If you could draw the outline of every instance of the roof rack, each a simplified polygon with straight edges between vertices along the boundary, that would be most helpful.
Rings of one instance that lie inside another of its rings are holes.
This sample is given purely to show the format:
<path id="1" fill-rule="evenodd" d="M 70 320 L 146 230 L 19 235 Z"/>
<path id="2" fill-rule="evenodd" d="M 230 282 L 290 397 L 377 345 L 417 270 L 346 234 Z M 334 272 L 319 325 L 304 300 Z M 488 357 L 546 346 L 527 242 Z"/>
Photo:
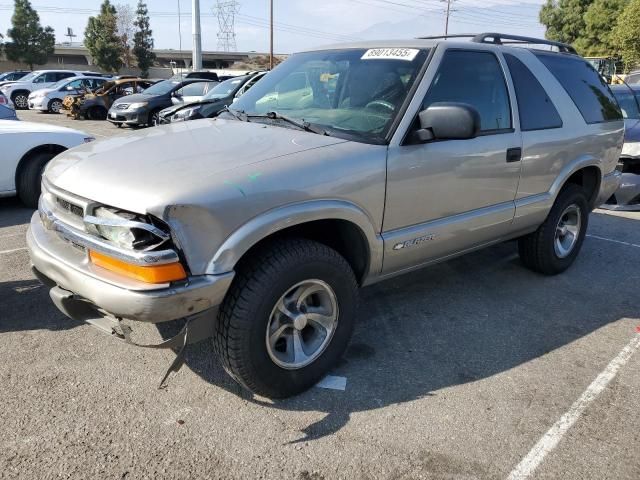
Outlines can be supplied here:
<path id="1" fill-rule="evenodd" d="M 511 44 L 526 44 L 547 45 L 555 47 L 562 53 L 567 53 L 576 55 L 578 54 L 574 47 L 565 43 L 549 40 L 523 36 L 489 32 L 491 33 L 471 34 L 457 34 L 437 36 L 419 37 L 421 39 L 437 39 L 460 38 L 471 38 L 471 41 L 477 43 L 489 43 L 498 45 Z"/>

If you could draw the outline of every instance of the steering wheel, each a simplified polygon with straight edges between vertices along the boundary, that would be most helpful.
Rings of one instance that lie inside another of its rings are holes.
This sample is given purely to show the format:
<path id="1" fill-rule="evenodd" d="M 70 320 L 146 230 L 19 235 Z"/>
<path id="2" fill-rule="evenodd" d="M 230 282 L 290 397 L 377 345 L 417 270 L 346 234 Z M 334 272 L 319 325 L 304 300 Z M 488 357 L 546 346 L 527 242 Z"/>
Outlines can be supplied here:
<path id="1" fill-rule="evenodd" d="M 375 100 L 370 102 L 365 105 L 365 109 L 369 109 L 371 108 L 377 110 L 381 110 L 381 106 L 383 109 L 387 109 L 392 112 L 395 110 L 395 106 L 391 103 L 387 101 L 383 100 Z"/>

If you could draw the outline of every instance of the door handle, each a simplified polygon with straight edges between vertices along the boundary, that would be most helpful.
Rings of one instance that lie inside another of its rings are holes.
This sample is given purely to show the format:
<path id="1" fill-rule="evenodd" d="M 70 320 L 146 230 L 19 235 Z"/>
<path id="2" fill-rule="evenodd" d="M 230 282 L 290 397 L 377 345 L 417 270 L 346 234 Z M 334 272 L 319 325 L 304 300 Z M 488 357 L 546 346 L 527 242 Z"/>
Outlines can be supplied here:
<path id="1" fill-rule="evenodd" d="M 522 156 L 522 149 L 520 148 L 511 148 L 507 150 L 506 156 L 506 160 L 508 163 L 520 161 Z"/>

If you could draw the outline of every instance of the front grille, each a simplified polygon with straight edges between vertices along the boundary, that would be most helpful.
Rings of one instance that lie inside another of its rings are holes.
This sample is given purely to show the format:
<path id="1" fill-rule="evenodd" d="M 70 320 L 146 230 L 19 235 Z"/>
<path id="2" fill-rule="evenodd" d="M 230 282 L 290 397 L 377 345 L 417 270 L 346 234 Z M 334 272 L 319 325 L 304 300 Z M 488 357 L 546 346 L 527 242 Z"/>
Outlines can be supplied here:
<path id="1" fill-rule="evenodd" d="M 83 217 L 84 213 L 82 207 L 79 206 L 59 197 L 56 197 L 56 202 L 63 210 L 81 218 Z"/>

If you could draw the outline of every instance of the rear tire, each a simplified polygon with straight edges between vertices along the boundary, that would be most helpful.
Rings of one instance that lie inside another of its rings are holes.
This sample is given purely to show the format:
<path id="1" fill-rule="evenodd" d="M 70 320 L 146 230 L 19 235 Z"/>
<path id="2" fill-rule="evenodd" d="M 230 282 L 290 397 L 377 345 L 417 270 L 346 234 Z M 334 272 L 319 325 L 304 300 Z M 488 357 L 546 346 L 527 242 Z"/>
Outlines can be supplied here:
<path id="1" fill-rule="evenodd" d="M 520 238 L 518 242 L 519 254 L 524 265 L 531 270 L 547 275 L 553 275 L 561 273 L 571 266 L 580 251 L 588 225 L 589 208 L 586 196 L 582 188 L 577 185 L 570 184 L 565 186 L 558 196 L 546 220 L 535 232 Z"/>
<path id="2" fill-rule="evenodd" d="M 46 165 L 57 154 L 51 153 L 38 153 L 25 160 L 26 164 L 22 166 L 17 179 L 17 189 L 20 200 L 27 206 L 31 208 L 37 208 L 39 199 L 41 192 L 41 181 L 42 173 Z"/>
<path id="3" fill-rule="evenodd" d="M 283 398 L 303 392 L 318 382 L 338 361 L 346 349 L 353 330 L 357 306 L 358 288 L 355 276 L 348 262 L 333 249 L 314 241 L 299 239 L 283 239 L 269 244 L 258 250 L 247 263 L 241 266 L 221 307 L 213 340 L 215 351 L 226 371 L 243 386 L 254 393 L 271 398 Z"/>

